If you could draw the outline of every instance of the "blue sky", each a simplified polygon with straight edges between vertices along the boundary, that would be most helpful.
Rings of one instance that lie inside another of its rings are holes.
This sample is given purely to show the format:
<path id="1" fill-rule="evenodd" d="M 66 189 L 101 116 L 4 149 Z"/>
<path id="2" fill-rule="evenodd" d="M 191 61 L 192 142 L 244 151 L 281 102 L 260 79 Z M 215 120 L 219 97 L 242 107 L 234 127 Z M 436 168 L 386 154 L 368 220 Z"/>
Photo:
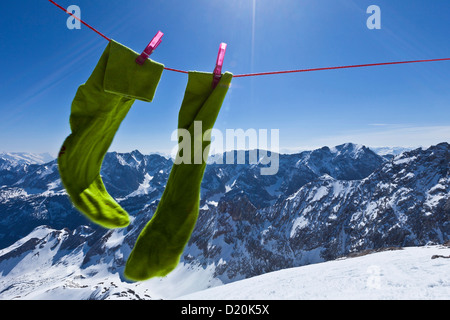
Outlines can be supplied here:
<path id="1" fill-rule="evenodd" d="M 130 1 L 108 0 L 57 0 L 64 7 L 79 5 L 83 19 L 110 37 L 140 53 L 159 29 L 164 33 L 163 41 L 151 58 L 172 68 L 213 72 L 220 42 L 226 42 L 228 46 L 223 69 L 235 74 L 382 62 L 450 57 L 449 1 L 403 0 L 301 0 L 183 0 L 136 0 Z M 426 63 L 232 79 L 232 84 L 216 124 L 216 129 L 279 129 L 281 150 L 307 149 L 350 142 L 373 146 L 426 146 L 450 140 L 450 62 Z M 0 151 L 49 152 L 55 155 L 69 132 L 70 106 L 78 86 L 86 81 L 107 44 L 105 40 L 84 26 L 79 31 L 66 28 L 67 15 L 46 0 L 23 0 L 19 1 L 1 1 L 0 38 L 0 69 L 2 73 L 0 115 Z M 177 124 L 177 116 L 187 82 L 187 75 L 165 71 L 152 103 L 136 102 L 118 132 L 110 150 L 125 152 L 137 149 L 145 153 L 171 151 L 174 146 L 171 135 Z M 366 25 L 368 6 L 373 4 L 381 7 L 381 30 L 369 30 Z"/>

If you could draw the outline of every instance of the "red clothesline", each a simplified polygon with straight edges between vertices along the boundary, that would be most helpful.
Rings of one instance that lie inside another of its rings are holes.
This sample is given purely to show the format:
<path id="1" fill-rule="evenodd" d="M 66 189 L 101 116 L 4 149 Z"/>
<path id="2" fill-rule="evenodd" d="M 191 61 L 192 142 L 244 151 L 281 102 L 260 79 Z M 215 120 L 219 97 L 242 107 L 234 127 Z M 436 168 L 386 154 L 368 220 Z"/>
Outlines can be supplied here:
<path id="1" fill-rule="evenodd" d="M 413 60 L 409 61 L 388 62 L 367 64 L 352 65 L 342 66 L 328 67 L 316 68 L 304 69 L 292 70 L 280 71 L 266 72 L 245 74 L 233 75 L 234 78 L 268 75 L 282 74 L 293 73 L 308 72 L 317 71 L 332 70 L 341 69 L 356 68 L 376 66 L 390 65 L 403 64 L 416 63 L 431 62 L 446 61 L 450 61 L 450 58 L 441 58 L 439 59 Z M 56 3 L 52 0 L 48 0 L 53 4 L 89 28 L 108 41 L 112 40 L 106 36 L 70 12 L 69 12 L 63 7 Z M 165 70 L 188 74 L 188 71 L 165 67 Z"/>
<path id="2" fill-rule="evenodd" d="M 265 75 L 281 74 L 292 73 L 308 72 L 315 71 L 331 70 L 340 69 L 355 68 L 366 67 L 377 66 L 388 65 L 403 64 L 414 63 L 429 62 L 446 61 L 450 61 L 450 58 L 443 58 L 441 59 L 433 59 L 421 60 L 405 61 L 393 62 L 375 63 L 369 64 L 351 65 L 345 66 L 329 67 L 315 68 L 307 69 L 291 70 L 283 71 L 265 72 L 248 74 L 234 75 L 233 78 L 240 77 L 258 76 Z"/>

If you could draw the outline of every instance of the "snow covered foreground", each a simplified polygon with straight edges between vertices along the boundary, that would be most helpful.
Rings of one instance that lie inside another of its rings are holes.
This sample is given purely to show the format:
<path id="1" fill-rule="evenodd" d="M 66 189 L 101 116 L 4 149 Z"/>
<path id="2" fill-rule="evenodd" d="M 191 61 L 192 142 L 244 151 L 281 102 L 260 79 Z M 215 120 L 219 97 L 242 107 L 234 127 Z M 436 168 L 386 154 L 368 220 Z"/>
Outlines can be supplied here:
<path id="1" fill-rule="evenodd" d="M 445 246 L 429 246 L 427 247 L 410 247 L 399 250 L 379 252 L 353 258 L 347 258 L 278 271 L 224 285 L 214 277 L 214 266 L 204 269 L 200 267 L 196 268 L 182 264 L 165 278 L 157 278 L 146 281 L 133 283 L 127 282 L 117 273 L 110 273 L 103 264 L 92 265 L 84 269 L 78 268 L 76 256 L 55 265 L 50 264 L 54 258 L 51 251 L 28 255 L 18 263 L 14 258 L 8 260 L 12 269 L 4 268 L 0 275 L 0 300 L 74 300 L 97 299 L 126 300 L 140 299 L 191 300 L 295 300 L 330 299 L 436 299 L 450 299 L 450 258 L 431 258 L 435 255 L 442 256 L 450 256 L 450 248 Z"/>
<path id="2" fill-rule="evenodd" d="M 197 292 L 192 294 L 179 297 L 184 300 L 291 300 L 329 300 L 333 299 L 344 300 L 418 300 L 446 300 L 450 299 L 450 248 L 442 246 L 433 246 L 429 247 L 411 247 L 400 250 L 379 252 L 358 257 L 332 261 L 278 271 Z M 431 259 L 434 255 L 445 256 L 449 258 L 437 257 Z"/>

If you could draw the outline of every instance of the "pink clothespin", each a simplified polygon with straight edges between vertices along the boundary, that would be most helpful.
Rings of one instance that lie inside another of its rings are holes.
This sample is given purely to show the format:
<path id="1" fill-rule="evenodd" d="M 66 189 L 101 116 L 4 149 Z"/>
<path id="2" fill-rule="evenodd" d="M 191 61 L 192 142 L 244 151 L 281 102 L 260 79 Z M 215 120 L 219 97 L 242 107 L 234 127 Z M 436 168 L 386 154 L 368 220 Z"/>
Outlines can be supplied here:
<path id="1" fill-rule="evenodd" d="M 215 88 L 219 82 L 221 78 L 222 74 L 222 68 L 226 50 L 227 44 L 225 43 L 221 43 L 220 46 L 217 59 L 216 66 L 213 73 L 213 82 L 212 87 Z"/>
<path id="2" fill-rule="evenodd" d="M 144 63 L 158 46 L 161 42 L 162 41 L 162 37 L 164 34 L 160 31 L 158 31 L 158 32 L 142 53 L 136 60 L 136 63 L 143 65 Z"/>

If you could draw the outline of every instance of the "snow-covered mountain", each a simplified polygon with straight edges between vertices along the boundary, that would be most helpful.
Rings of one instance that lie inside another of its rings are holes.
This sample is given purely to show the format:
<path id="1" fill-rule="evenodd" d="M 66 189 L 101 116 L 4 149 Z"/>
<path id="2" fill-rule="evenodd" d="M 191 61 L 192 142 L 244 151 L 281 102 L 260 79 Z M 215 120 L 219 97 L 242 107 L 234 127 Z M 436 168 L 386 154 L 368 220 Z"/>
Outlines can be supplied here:
<path id="1" fill-rule="evenodd" d="M 360 145 L 349 144 L 288 155 L 280 155 L 280 168 L 275 176 L 260 175 L 260 164 L 231 165 L 227 164 L 211 164 L 207 166 L 202 186 L 201 208 L 198 222 L 177 270 L 164 279 L 155 279 L 134 285 L 121 277 L 125 262 L 140 232 L 155 211 L 172 166 L 172 160 L 158 155 L 143 155 L 137 151 L 125 154 L 107 153 L 101 172 L 107 189 L 131 215 L 132 223 L 125 229 L 107 230 L 92 224 L 74 209 L 61 186 L 55 161 L 39 165 L 35 164 L 15 170 L 0 170 L 0 249 L 0 286 L 0 297 L 27 296 L 46 296 L 48 292 L 60 294 L 78 292 L 81 298 L 153 298 L 158 295 L 147 288 L 148 283 L 162 290 L 160 295 L 170 298 L 219 284 L 232 282 L 278 270 L 331 260 L 356 252 L 387 247 L 420 246 L 432 243 L 441 244 L 448 240 L 450 232 L 449 161 L 450 144 L 443 143 L 425 150 L 418 149 L 403 153 L 389 160 Z M 185 285 L 168 295 L 162 291 L 171 288 L 171 280 Z M 66 289 L 86 285 L 91 289 L 88 294 Z"/>
<path id="2" fill-rule="evenodd" d="M 388 246 L 416 246 L 447 241 L 450 233 L 450 167 L 450 146 L 445 143 L 425 150 L 419 149 L 405 153 L 381 165 L 366 177 L 355 180 L 338 179 L 326 173 L 302 185 L 286 197 L 267 207 L 258 208 L 244 191 L 232 198 L 225 196 L 214 206 L 209 205 L 200 212 L 199 223 L 202 227 L 200 232 L 194 234 L 186 251 L 185 261 L 196 261 L 206 265 L 216 263 L 216 276 L 225 283 L 285 268 L 331 260 L 352 252 Z"/>
<path id="3" fill-rule="evenodd" d="M 0 170 L 0 248 L 4 247 L 26 235 L 38 226 L 47 225 L 57 229 L 69 228 L 74 229 L 81 225 L 91 226 L 91 223 L 74 209 L 61 183 L 56 160 L 41 165 L 33 164 L 15 169 Z M 102 171 L 104 181 L 111 195 L 120 201 L 130 212 L 136 212 L 143 209 L 147 204 L 161 196 L 173 162 L 159 155 L 143 155 L 137 151 L 124 154 L 110 153 L 106 155 Z M 151 178 L 151 188 L 148 182 Z"/>
<path id="4" fill-rule="evenodd" d="M 117 271 L 111 271 L 108 267 L 114 264 L 114 260 L 120 258 L 120 250 L 113 253 L 101 263 L 86 263 L 82 245 L 83 240 L 89 243 L 92 230 L 81 228 L 73 231 L 73 235 L 67 230 L 56 230 L 45 227 L 39 227 L 13 246 L 0 251 L 3 259 L 0 280 L 0 299 L 78 300 L 95 299 L 124 300 L 147 299 L 218 300 L 254 300 L 363 299 L 433 299 L 446 300 L 450 297 L 448 271 L 450 260 L 450 244 L 419 247 L 395 248 L 386 248 L 378 250 L 369 250 L 331 261 L 276 271 L 226 284 L 214 277 L 214 264 L 205 269 L 198 265 L 181 264 L 170 274 L 164 278 L 132 283 L 125 281 Z M 111 251 L 118 239 L 111 238 L 104 243 Z M 78 241 L 71 244 L 66 241 L 78 233 Z"/>
<path id="5" fill-rule="evenodd" d="M 409 151 L 416 149 L 417 148 L 405 147 L 370 147 L 370 149 L 380 156 L 397 156 L 404 152 Z"/>
<path id="6" fill-rule="evenodd" d="M 0 267 L 0 299 L 56 299 L 60 300 L 111 299 L 133 300 L 138 299 L 170 299 L 221 284 L 221 282 L 213 277 L 214 267 L 206 269 L 192 265 L 187 266 L 182 264 L 167 277 L 162 279 L 153 279 L 143 282 L 132 283 L 124 280 L 119 270 L 123 263 L 124 255 L 128 254 L 129 247 L 123 243 L 123 230 L 104 233 L 85 226 L 81 226 L 72 231 L 67 229 L 57 230 L 45 226 L 41 226 L 11 246 L 0 251 L 1 260 Z M 108 251 L 100 257 L 97 249 Z"/>
<path id="7" fill-rule="evenodd" d="M 396 156 L 398 156 L 405 152 L 407 152 L 418 148 L 406 147 L 371 147 L 369 148 L 377 154 L 388 160 L 390 160 Z"/>
<path id="8" fill-rule="evenodd" d="M 5 169 L 10 167 L 14 167 L 27 165 L 34 164 L 43 164 L 54 160 L 54 157 L 47 153 L 38 154 L 34 153 L 16 152 L 0 152 L 0 169 Z"/>

